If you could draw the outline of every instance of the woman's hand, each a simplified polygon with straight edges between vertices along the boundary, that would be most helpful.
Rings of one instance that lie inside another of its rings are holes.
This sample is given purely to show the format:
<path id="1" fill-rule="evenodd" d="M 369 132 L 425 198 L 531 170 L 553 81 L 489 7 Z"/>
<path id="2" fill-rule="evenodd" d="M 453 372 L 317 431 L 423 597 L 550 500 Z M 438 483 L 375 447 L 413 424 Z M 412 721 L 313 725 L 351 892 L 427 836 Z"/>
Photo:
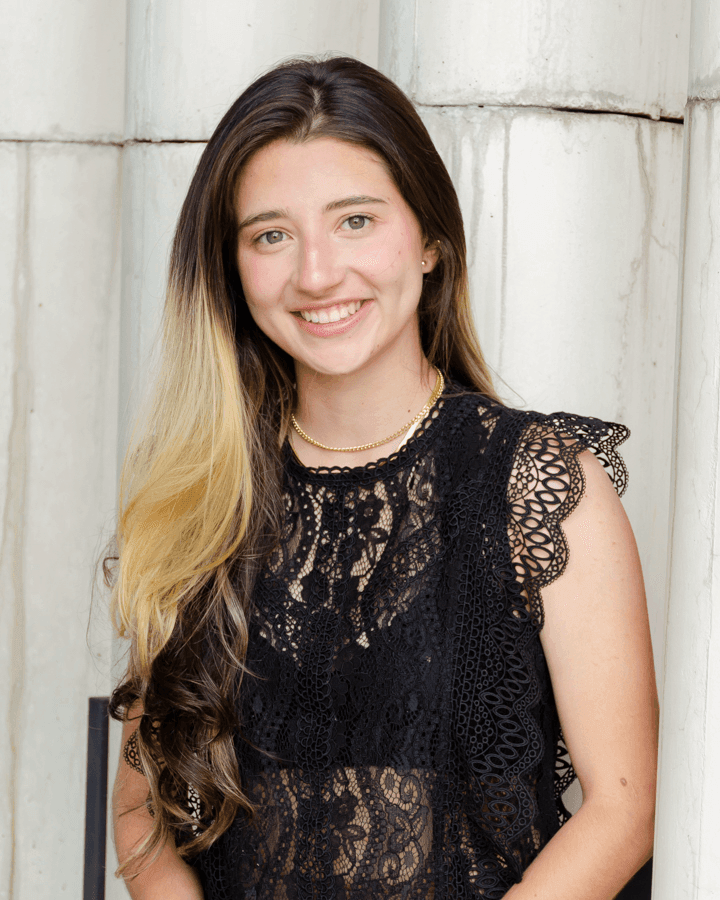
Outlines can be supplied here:
<path id="1" fill-rule="evenodd" d="M 583 803 L 578 813 L 555 835 L 529 867 L 521 883 L 508 891 L 507 900 L 611 900 L 652 853 L 657 746 L 657 700 L 649 629 L 641 569 L 633 534 L 622 506 L 600 463 L 588 451 L 579 456 L 586 477 L 586 491 L 576 510 L 562 523 L 570 551 L 565 573 L 542 591 L 546 619 L 541 635 L 564 736 L 583 791 Z"/>
<path id="2" fill-rule="evenodd" d="M 167 843 L 149 865 L 146 861 L 133 862 L 123 875 L 132 900 L 203 900 L 203 893 L 196 873 L 179 855 L 174 845 Z M 115 844 L 120 865 L 124 862 L 152 829 L 153 819 L 146 806 L 149 789 L 146 778 L 128 765 L 121 751 L 120 759 L 113 792 L 113 812 Z M 135 707 L 131 712 L 132 719 L 124 724 L 122 743 L 123 749 L 139 723 L 140 711 Z"/>

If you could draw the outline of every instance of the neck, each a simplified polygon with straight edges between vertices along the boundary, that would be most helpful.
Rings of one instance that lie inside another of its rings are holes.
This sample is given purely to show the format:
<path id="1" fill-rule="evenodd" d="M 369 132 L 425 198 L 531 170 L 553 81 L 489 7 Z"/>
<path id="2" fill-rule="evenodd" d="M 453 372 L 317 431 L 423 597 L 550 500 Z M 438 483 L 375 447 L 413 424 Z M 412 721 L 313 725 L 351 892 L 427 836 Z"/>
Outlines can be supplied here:
<path id="1" fill-rule="evenodd" d="M 351 447 L 382 440 L 410 421 L 425 405 L 436 383 L 436 371 L 419 351 L 414 358 L 397 358 L 375 360 L 358 370 L 346 375 L 326 375 L 298 366 L 296 372 L 298 392 L 297 419 L 301 426 L 313 439 L 330 447 Z M 334 465 L 361 465 L 386 456 L 402 442 L 404 435 L 378 447 L 355 453 L 340 453 L 321 449 L 309 444 L 293 433 L 291 437 L 293 448 L 303 463 L 313 466 Z"/>

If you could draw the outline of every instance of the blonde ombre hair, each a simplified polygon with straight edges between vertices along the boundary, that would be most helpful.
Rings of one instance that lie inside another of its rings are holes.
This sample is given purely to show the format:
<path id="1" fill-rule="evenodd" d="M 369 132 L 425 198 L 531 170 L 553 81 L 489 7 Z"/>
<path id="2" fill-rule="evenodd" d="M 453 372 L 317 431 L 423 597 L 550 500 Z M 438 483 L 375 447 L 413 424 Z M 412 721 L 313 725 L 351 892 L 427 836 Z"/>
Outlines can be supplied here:
<path id="1" fill-rule="evenodd" d="M 188 857 L 210 846 L 227 828 L 240 808 L 253 815 L 243 790 L 232 739 L 238 731 L 237 702 L 243 676 L 251 595 L 258 571 L 277 540 L 282 508 L 282 447 L 296 398 L 293 361 L 259 330 L 247 310 L 235 259 L 237 234 L 235 202 L 238 177 L 250 156 L 274 140 L 306 141 L 323 135 L 361 145 L 378 154 L 417 219 L 425 238 L 439 245 L 440 261 L 425 278 L 418 309 L 422 345 L 428 360 L 453 380 L 497 400 L 474 330 L 468 297 L 464 231 L 457 197 L 447 172 L 411 102 L 390 80 L 372 68 L 350 58 L 290 61 L 263 75 L 238 98 L 219 124 L 201 158 L 180 215 L 173 244 L 163 330 L 163 360 L 150 411 L 126 457 L 122 479 L 113 613 L 118 632 L 131 640 L 127 672 L 111 699 L 111 713 L 122 720 L 140 708 L 137 742 L 155 816 L 152 832 L 126 865 L 160 847 L 169 836 L 180 837 L 180 852 Z M 200 805 L 191 811 L 187 799 L 190 784 Z"/>

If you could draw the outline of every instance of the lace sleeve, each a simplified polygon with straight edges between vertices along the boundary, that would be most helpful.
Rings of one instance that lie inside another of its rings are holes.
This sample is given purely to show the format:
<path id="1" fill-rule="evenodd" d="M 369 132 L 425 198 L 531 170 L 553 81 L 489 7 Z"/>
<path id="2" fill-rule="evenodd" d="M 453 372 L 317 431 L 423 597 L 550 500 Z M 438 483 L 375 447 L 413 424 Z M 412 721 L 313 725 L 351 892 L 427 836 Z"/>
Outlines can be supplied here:
<path id="1" fill-rule="evenodd" d="M 138 730 L 136 729 L 131 735 L 125 744 L 123 751 L 123 757 L 127 765 L 139 773 L 143 775 L 145 774 L 141 763 L 138 745 Z"/>
<path id="2" fill-rule="evenodd" d="M 139 725 L 132 733 L 125 744 L 122 753 L 124 759 L 128 766 L 143 775 L 145 775 L 140 751 L 139 742 L 141 738 Z M 153 721 L 150 725 L 150 735 L 151 747 L 145 746 L 152 754 L 154 759 L 162 764 L 162 758 L 158 752 L 157 743 L 159 732 L 159 721 Z"/>
<path id="3" fill-rule="evenodd" d="M 577 506 L 584 492 L 585 484 L 582 467 L 577 458 L 579 453 L 587 449 L 591 450 L 606 469 L 619 495 L 623 494 L 627 485 L 627 469 L 616 448 L 629 437 L 629 430 L 623 425 L 562 413 L 557 413 L 533 421 L 523 430 L 517 443 L 508 488 L 509 523 L 508 530 L 513 565 L 518 581 L 522 584 L 530 612 L 541 626 L 543 617 L 540 590 L 560 576 L 567 565 L 568 548 L 561 524 Z"/>

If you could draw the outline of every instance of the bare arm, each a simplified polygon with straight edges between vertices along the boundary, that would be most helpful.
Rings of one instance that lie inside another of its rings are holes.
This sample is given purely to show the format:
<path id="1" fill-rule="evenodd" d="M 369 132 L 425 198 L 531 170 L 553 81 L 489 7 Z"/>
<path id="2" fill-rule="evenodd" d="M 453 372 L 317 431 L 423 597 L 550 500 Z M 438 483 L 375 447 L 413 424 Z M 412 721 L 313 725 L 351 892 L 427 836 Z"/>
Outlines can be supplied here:
<path id="1" fill-rule="evenodd" d="M 133 864 L 128 872 L 124 873 L 127 888 L 133 900 L 203 900 L 203 893 L 197 876 L 193 869 L 182 860 L 174 846 L 167 843 L 149 867 L 145 862 Z M 115 842 L 118 858 L 121 864 L 143 840 L 152 827 L 152 817 L 145 806 L 149 791 L 147 779 L 127 764 L 121 752 L 113 793 L 113 814 Z M 124 724 L 122 743 L 123 748 L 137 726 L 137 718 Z"/>
<path id="2" fill-rule="evenodd" d="M 560 578 L 543 590 L 545 622 L 541 637 L 550 672 L 563 731 L 583 792 L 583 803 L 577 814 L 555 835 L 529 867 L 522 882 L 507 893 L 508 900 L 612 900 L 652 852 L 657 744 L 657 699 L 643 582 L 635 541 L 623 508 L 601 466 L 588 451 L 580 455 L 586 479 L 586 492 L 575 511 L 563 522 L 570 552 L 567 568 Z"/>

